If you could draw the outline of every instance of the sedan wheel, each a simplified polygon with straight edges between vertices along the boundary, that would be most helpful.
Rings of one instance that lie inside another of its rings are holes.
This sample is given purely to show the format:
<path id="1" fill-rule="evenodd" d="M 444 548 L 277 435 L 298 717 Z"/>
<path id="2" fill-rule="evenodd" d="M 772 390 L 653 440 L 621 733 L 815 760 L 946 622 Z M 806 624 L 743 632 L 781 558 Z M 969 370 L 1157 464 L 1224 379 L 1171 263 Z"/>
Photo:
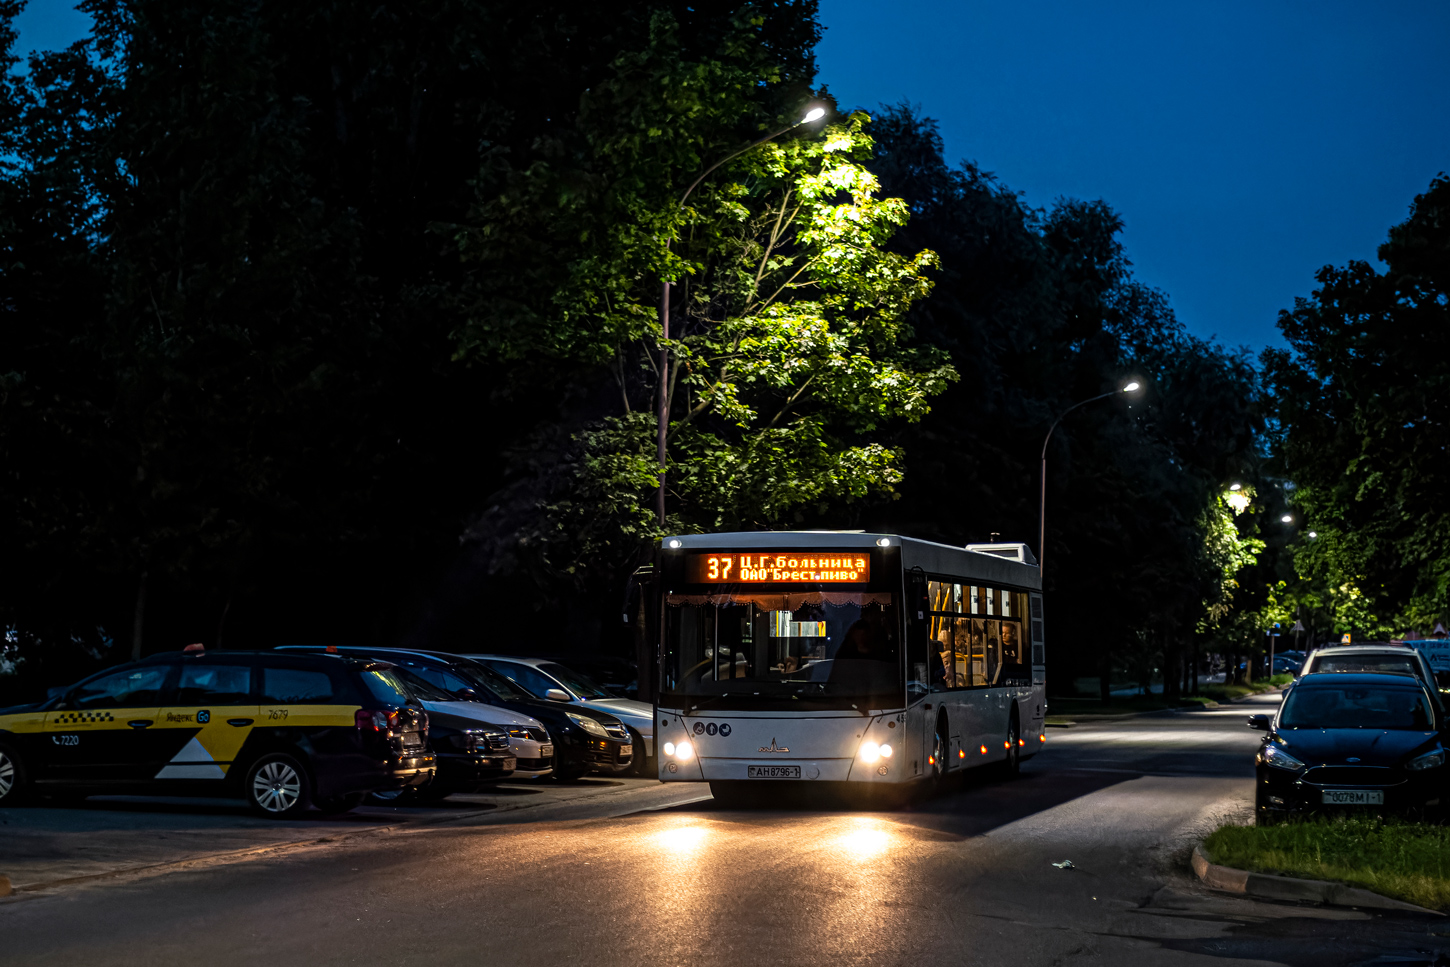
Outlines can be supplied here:
<path id="1" fill-rule="evenodd" d="M 11 806 L 17 804 L 22 797 L 24 789 L 24 773 L 19 760 L 9 748 L 0 746 L 0 806 Z"/>
<path id="2" fill-rule="evenodd" d="M 289 755 L 273 754 L 264 757 L 255 763 L 249 773 L 247 784 L 247 797 L 253 809 L 263 815 L 273 818 L 291 818 L 304 813 L 309 803 L 306 775 L 300 763 Z"/>

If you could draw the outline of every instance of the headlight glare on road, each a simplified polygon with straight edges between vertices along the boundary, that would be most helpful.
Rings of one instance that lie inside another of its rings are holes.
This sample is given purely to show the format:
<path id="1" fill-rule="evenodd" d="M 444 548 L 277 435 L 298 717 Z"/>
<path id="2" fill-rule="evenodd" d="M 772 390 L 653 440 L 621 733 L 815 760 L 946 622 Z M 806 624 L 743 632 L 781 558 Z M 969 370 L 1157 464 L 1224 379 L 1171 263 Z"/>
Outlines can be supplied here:
<path id="1" fill-rule="evenodd" d="M 873 763 L 877 761 L 881 758 L 881 748 L 877 743 L 867 741 L 861 745 L 858 754 L 862 761 L 868 763 Z"/>
<path id="2" fill-rule="evenodd" d="M 1445 762 L 1445 750 L 1438 750 L 1417 757 L 1406 764 L 1406 770 L 1419 771 L 1443 766 Z"/>
<path id="3" fill-rule="evenodd" d="M 1298 771 L 1305 767 L 1304 763 L 1291 755 L 1278 745 L 1270 744 L 1263 748 L 1258 757 L 1259 761 L 1270 767 L 1290 771 Z"/>
<path id="4" fill-rule="evenodd" d="M 687 741 L 683 741 L 675 746 L 673 752 L 666 754 L 671 754 L 677 759 L 681 761 L 686 761 L 693 757 L 694 751 L 691 744 Z"/>

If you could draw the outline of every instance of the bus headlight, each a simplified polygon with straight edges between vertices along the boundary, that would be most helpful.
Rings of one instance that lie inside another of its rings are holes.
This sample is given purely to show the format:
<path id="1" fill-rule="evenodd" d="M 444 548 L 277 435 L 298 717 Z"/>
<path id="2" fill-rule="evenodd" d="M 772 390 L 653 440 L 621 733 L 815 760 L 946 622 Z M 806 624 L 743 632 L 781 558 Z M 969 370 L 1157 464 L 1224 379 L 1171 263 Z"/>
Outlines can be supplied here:
<path id="1" fill-rule="evenodd" d="M 873 763 L 879 760 L 883 756 L 882 747 L 873 742 L 865 742 L 860 747 L 858 754 L 862 761 L 868 763 Z"/>
<path id="2" fill-rule="evenodd" d="M 675 743 L 667 742 L 663 744 L 662 750 L 666 756 L 672 756 L 675 751 Z"/>
<path id="3" fill-rule="evenodd" d="M 683 741 L 674 747 L 673 752 L 669 751 L 668 743 L 666 747 L 666 755 L 672 755 L 679 761 L 687 761 L 693 757 L 694 751 L 691 745 L 688 741 Z"/>
<path id="4" fill-rule="evenodd" d="M 892 747 L 888 744 L 882 744 L 879 749 L 881 757 L 886 758 L 890 758 L 893 752 Z"/>

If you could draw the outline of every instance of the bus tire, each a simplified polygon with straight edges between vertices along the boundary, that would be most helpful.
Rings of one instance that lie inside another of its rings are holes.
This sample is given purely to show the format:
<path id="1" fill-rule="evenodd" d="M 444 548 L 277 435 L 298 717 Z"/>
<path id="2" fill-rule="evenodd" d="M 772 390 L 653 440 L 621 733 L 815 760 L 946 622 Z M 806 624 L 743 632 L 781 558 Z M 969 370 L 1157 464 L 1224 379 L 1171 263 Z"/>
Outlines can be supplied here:
<path id="1" fill-rule="evenodd" d="M 929 760 L 930 772 L 930 784 L 933 792 L 940 793 L 945 789 L 948 773 L 950 744 L 948 723 L 944 715 L 938 718 L 933 740 L 932 752 Z"/>
<path id="2" fill-rule="evenodd" d="M 1007 756 L 999 766 L 1000 772 L 1003 777 L 1009 779 L 1015 778 L 1020 774 L 1021 754 L 1020 728 L 1017 712 L 1015 706 L 1009 719 L 1007 735 Z"/>

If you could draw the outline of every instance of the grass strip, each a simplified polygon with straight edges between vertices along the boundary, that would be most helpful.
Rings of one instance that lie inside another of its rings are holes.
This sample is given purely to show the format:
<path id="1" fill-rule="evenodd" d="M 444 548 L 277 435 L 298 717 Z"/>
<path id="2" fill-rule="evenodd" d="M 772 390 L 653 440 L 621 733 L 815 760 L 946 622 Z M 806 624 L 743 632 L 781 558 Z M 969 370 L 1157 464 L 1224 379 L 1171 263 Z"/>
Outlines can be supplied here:
<path id="1" fill-rule="evenodd" d="M 1428 824 L 1354 817 L 1305 820 L 1266 827 L 1222 826 L 1205 840 L 1203 849 L 1212 863 L 1262 873 L 1341 882 L 1432 909 L 1450 912 L 1450 828 Z"/>

